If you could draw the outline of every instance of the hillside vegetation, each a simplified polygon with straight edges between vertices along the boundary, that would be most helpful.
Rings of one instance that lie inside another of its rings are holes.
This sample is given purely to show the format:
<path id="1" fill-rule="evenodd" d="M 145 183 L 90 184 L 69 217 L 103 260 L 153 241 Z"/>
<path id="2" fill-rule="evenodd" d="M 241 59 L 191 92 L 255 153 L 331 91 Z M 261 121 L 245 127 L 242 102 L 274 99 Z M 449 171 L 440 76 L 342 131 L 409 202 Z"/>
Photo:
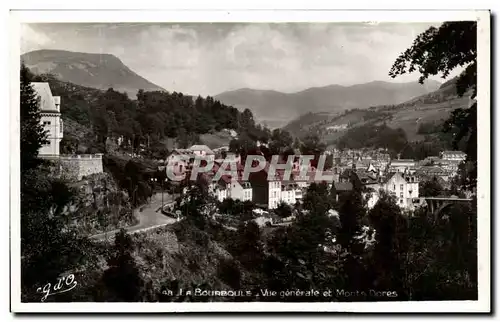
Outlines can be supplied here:
<path id="1" fill-rule="evenodd" d="M 341 113 L 310 113 L 300 117 L 286 125 L 284 129 L 298 137 L 302 137 L 310 133 L 318 134 L 325 142 L 334 143 L 347 132 L 347 128 L 336 131 L 329 131 L 329 127 L 345 124 L 350 128 L 359 127 L 367 125 L 386 125 L 391 128 L 396 129 L 400 128 L 404 130 L 408 141 L 420 141 L 425 139 L 424 133 L 419 132 L 419 129 L 422 124 L 431 123 L 442 124 L 450 115 L 452 111 L 458 108 L 468 108 L 471 104 L 470 96 L 459 97 L 456 92 L 455 83 L 456 80 L 451 80 L 442 85 L 438 90 L 415 98 L 400 104 L 394 105 L 385 105 L 373 106 L 366 110 L 356 109 L 347 110 Z"/>
<path id="2" fill-rule="evenodd" d="M 254 140 L 267 141 L 270 131 L 256 123 L 250 110 L 240 112 L 234 107 L 225 105 L 210 97 L 194 99 L 181 93 L 160 91 L 151 92 L 138 90 L 136 99 L 132 100 L 125 94 L 110 88 L 104 91 L 61 81 L 52 75 L 36 75 L 33 80 L 49 82 L 53 95 L 61 96 L 61 113 L 65 125 L 62 146 L 63 153 L 87 152 L 94 153 L 105 153 L 110 145 L 117 146 L 120 137 L 122 149 L 127 149 L 131 152 L 142 149 L 158 158 L 165 158 L 167 149 L 171 149 L 170 139 L 175 137 L 177 147 L 187 147 L 193 144 L 208 143 L 212 148 L 220 144 L 228 146 L 230 139 L 227 134 L 220 132 L 224 129 L 231 129 L 249 136 Z"/>

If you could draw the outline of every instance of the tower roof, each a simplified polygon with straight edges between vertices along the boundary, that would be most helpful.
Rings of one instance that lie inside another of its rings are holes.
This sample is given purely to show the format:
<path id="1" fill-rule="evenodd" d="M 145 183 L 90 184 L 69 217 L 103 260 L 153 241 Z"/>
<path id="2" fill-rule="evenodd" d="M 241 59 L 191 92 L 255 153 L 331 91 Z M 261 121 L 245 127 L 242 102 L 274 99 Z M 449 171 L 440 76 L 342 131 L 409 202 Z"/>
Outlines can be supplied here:
<path id="1" fill-rule="evenodd" d="M 40 100 L 40 108 L 41 112 L 60 112 L 58 104 L 56 106 L 56 102 L 59 103 L 61 97 L 57 96 L 55 97 L 53 96 L 48 82 L 32 82 L 31 84 L 36 93 Z"/>

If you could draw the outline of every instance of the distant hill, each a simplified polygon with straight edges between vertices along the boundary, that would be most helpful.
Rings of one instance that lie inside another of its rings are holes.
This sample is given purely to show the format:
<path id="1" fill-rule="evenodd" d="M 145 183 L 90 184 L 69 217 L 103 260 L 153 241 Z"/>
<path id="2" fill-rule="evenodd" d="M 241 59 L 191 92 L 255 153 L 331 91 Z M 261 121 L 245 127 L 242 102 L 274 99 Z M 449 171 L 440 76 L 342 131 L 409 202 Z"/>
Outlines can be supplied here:
<path id="1" fill-rule="evenodd" d="M 129 97 L 134 98 L 138 90 L 153 91 L 157 90 L 164 91 L 164 89 L 154 84 L 137 74 L 125 65 L 120 59 L 113 55 L 109 54 L 101 54 L 74 52 L 59 50 L 38 50 L 22 54 L 21 59 L 32 72 L 36 74 L 52 74 L 62 81 L 69 82 L 74 84 L 92 88 L 103 89 L 113 88 L 118 91 L 127 93 Z"/>
<path id="2" fill-rule="evenodd" d="M 284 129 L 297 136 L 303 136 L 309 133 L 317 133 L 325 142 L 332 143 L 346 133 L 348 128 L 360 126 L 368 124 L 379 125 L 384 123 L 392 128 L 403 128 L 409 140 L 414 141 L 423 139 L 423 135 L 418 133 L 419 126 L 424 123 L 433 123 L 437 124 L 448 118 L 451 112 L 457 108 L 466 108 L 470 106 L 472 102 L 467 94 L 462 97 L 458 97 L 456 93 L 455 84 L 456 78 L 447 82 L 434 91 L 411 99 L 399 104 L 373 106 L 368 109 L 353 109 L 341 112 L 321 113 L 307 113 L 293 120 L 286 125 Z M 337 129 L 334 126 L 348 125 L 347 129 Z"/>
<path id="3" fill-rule="evenodd" d="M 301 115 L 311 112 L 340 112 L 347 109 L 358 108 L 362 109 L 377 105 L 385 105 L 402 103 L 412 98 L 434 91 L 440 87 L 440 83 L 431 79 L 424 84 L 416 82 L 404 83 L 395 83 L 378 81 L 350 86 L 330 85 L 331 86 L 310 88 L 296 93 L 284 93 L 276 91 L 248 89 L 248 88 L 225 92 L 214 97 L 225 104 L 232 105 L 241 110 L 247 108 L 251 110 L 258 121 L 262 122 L 271 127 L 280 127 Z"/>

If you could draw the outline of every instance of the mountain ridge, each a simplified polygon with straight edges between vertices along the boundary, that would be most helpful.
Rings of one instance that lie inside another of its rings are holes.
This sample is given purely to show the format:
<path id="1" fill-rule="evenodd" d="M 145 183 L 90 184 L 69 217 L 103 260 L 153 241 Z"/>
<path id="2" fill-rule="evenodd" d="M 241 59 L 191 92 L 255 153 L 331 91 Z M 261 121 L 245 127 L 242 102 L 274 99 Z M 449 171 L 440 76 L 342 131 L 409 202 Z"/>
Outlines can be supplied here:
<path id="1" fill-rule="evenodd" d="M 135 97 L 139 89 L 143 89 L 146 91 L 166 91 L 163 88 L 149 81 L 132 70 L 113 54 L 103 53 L 88 53 L 63 50 L 42 49 L 25 53 L 21 55 L 21 59 L 30 70 L 36 74 L 52 74 L 60 80 L 73 83 L 79 85 L 99 89 L 103 89 L 114 88 L 115 90 L 127 93 L 131 97 Z"/>
<path id="2" fill-rule="evenodd" d="M 264 90 L 244 88 L 223 92 L 215 96 L 216 99 L 242 110 L 246 108 L 250 109 L 258 121 L 268 124 L 272 123 L 277 127 L 281 127 L 293 119 L 309 112 L 332 112 L 355 108 L 369 108 L 370 106 L 396 104 L 405 102 L 412 98 L 423 95 L 438 89 L 442 84 L 437 81 L 431 80 L 423 84 L 416 82 L 397 83 L 393 82 L 377 81 L 346 86 L 335 84 L 328 85 L 321 87 L 312 87 L 297 92 L 289 93 L 280 92 L 275 90 Z"/>
<path id="3" fill-rule="evenodd" d="M 334 130 L 335 126 L 347 124 L 349 128 L 361 126 L 368 124 L 377 125 L 385 124 L 393 129 L 402 128 L 411 142 L 421 140 L 425 137 L 418 132 L 421 123 L 441 124 L 455 108 L 467 108 L 471 105 L 470 92 L 460 98 L 456 91 L 456 78 L 442 84 L 439 88 L 432 92 L 418 96 L 399 104 L 394 104 L 374 106 L 367 109 L 355 109 L 338 112 L 323 113 L 317 112 L 308 112 L 296 118 L 282 128 L 295 136 L 301 137 L 311 133 L 317 133 L 325 142 L 332 143 L 346 133 L 347 129 Z"/>

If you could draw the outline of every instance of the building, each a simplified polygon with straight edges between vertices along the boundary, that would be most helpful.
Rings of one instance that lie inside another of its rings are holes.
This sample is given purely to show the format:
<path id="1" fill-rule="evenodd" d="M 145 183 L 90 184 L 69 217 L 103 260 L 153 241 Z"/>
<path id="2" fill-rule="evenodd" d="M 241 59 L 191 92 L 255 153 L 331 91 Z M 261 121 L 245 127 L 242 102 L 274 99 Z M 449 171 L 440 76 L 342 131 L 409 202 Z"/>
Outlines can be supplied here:
<path id="1" fill-rule="evenodd" d="M 298 183 L 293 180 L 284 180 L 284 170 L 280 169 L 277 169 L 274 177 L 268 179 L 269 166 L 266 166 L 266 168 L 258 172 L 252 173 L 250 175 L 250 180 L 253 191 L 253 202 L 258 205 L 265 206 L 269 209 L 276 209 L 281 202 L 291 205 L 295 205 L 297 201 L 302 200 L 303 195 L 302 188 Z"/>
<path id="2" fill-rule="evenodd" d="M 38 97 L 41 117 L 41 121 L 47 133 L 47 138 L 48 142 L 41 147 L 39 151 L 39 157 L 58 157 L 60 153 L 60 143 L 63 137 L 63 121 L 61 120 L 60 105 L 61 101 L 59 96 L 53 96 L 48 82 L 33 82 L 31 84 Z"/>
<path id="3" fill-rule="evenodd" d="M 453 176 L 453 172 L 451 171 L 445 170 L 443 167 L 435 165 L 429 165 L 427 166 L 423 166 L 418 169 L 415 174 L 420 178 L 425 178 L 430 179 L 435 178 L 439 178 L 445 181 L 446 182 Z"/>
<path id="4" fill-rule="evenodd" d="M 230 197 L 229 196 L 230 188 L 230 183 L 228 183 L 221 178 L 221 179 L 212 186 L 212 192 L 215 196 L 218 201 L 221 202 L 225 199 Z"/>
<path id="5" fill-rule="evenodd" d="M 238 180 L 230 180 L 229 185 L 229 187 L 227 197 L 235 200 L 246 201 L 252 201 L 252 188 L 250 183 L 246 181 Z"/>
<path id="6" fill-rule="evenodd" d="M 190 147 L 189 150 L 192 151 L 195 157 L 207 157 L 209 161 L 214 161 L 215 157 L 215 153 L 206 145 L 194 145 Z"/>
<path id="7" fill-rule="evenodd" d="M 445 161 L 456 161 L 460 162 L 465 160 L 467 155 L 464 152 L 460 151 L 445 151 L 441 152 L 441 159 Z"/>
<path id="8" fill-rule="evenodd" d="M 349 193 L 352 192 L 353 188 L 353 186 L 351 182 L 334 182 L 333 185 L 334 183 L 336 194 L 336 199 L 337 203 L 339 200 L 339 196 L 340 196 L 345 193 Z"/>
<path id="9" fill-rule="evenodd" d="M 405 174 L 400 172 L 393 172 L 378 184 L 369 185 L 372 190 L 371 195 L 368 199 L 368 206 L 373 207 L 376 203 L 379 197 L 379 191 L 383 190 L 396 197 L 398 206 L 405 209 L 413 209 L 415 201 L 418 201 L 419 195 L 419 181 L 417 176 L 409 174 Z"/>
<path id="10" fill-rule="evenodd" d="M 412 159 L 396 159 L 391 161 L 389 165 L 389 172 L 402 172 L 400 173 L 410 172 L 414 171 L 416 167 L 416 161 Z"/>
<path id="11" fill-rule="evenodd" d="M 327 131 L 331 133 L 340 131 L 345 130 L 348 128 L 348 124 L 346 122 L 345 124 L 341 124 L 329 126 L 326 129 Z"/>
<path id="12" fill-rule="evenodd" d="M 191 162 L 194 158 L 194 155 L 192 151 L 187 149 L 174 149 L 170 154 L 165 160 L 166 172 L 171 173 L 178 175 L 182 175 L 186 173 L 190 166 Z"/>
<path id="13" fill-rule="evenodd" d="M 47 134 L 47 143 L 42 146 L 39 151 L 39 157 L 49 160 L 54 166 L 54 170 L 57 175 L 72 180 L 80 180 L 90 175 L 103 172 L 102 158 L 102 154 L 60 155 L 60 143 L 63 137 L 63 123 L 60 112 L 61 100 L 59 96 L 53 96 L 48 82 L 32 82 L 31 84 L 38 98 L 41 117 L 41 121 Z"/>
<path id="14" fill-rule="evenodd" d="M 230 198 L 234 200 L 247 201 L 252 201 L 252 188 L 250 183 L 245 181 L 237 180 L 233 180 L 228 176 L 222 176 L 218 182 L 212 186 L 212 191 L 218 201 L 222 202 L 225 198 Z"/>
<path id="15" fill-rule="evenodd" d="M 222 165 L 227 165 L 226 171 L 229 171 L 231 167 L 227 164 L 221 163 L 223 164 L 215 163 L 211 171 L 205 174 L 212 182 L 211 187 L 214 194 L 219 201 L 223 201 L 224 199 L 229 198 L 236 200 L 245 201 L 253 201 L 253 194 L 252 187 L 249 181 L 243 180 L 242 176 L 243 172 L 243 168 L 241 164 L 237 164 L 236 167 L 237 172 L 236 177 L 233 178 L 232 176 L 224 173 L 216 183 L 213 178 L 214 178 Z"/>

